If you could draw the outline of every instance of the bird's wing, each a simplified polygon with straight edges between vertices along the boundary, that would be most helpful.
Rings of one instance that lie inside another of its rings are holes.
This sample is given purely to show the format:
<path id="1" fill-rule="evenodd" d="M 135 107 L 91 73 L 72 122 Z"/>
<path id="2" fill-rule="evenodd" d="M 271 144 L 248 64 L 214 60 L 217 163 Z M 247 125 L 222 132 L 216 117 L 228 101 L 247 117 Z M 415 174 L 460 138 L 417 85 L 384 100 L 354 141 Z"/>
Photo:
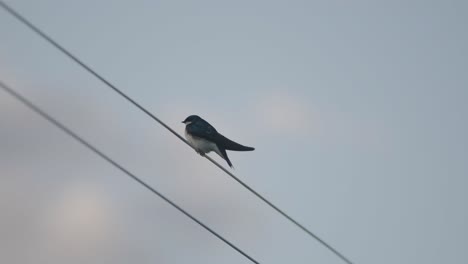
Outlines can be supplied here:
<path id="1" fill-rule="evenodd" d="M 229 139 L 225 137 L 219 133 L 218 132 L 214 139 L 214 142 L 219 146 L 221 146 L 227 150 L 240 151 L 253 151 L 254 149 L 255 148 L 251 147 L 244 146 Z"/>
<path id="2" fill-rule="evenodd" d="M 218 133 L 214 127 L 212 126 L 207 122 L 203 120 L 200 120 L 200 121 L 190 124 L 186 127 L 188 133 L 194 136 L 201 138 L 206 139 L 210 141 L 214 141 Z"/>

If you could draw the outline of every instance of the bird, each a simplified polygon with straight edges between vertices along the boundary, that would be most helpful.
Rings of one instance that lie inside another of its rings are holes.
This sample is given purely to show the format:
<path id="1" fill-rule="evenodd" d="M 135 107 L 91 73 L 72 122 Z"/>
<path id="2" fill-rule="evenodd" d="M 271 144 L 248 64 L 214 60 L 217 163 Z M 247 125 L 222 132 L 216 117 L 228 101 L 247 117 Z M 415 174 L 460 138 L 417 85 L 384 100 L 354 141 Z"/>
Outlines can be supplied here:
<path id="1" fill-rule="evenodd" d="M 214 151 L 227 162 L 230 167 L 233 168 L 233 166 L 227 154 L 226 150 L 237 151 L 252 151 L 255 149 L 252 147 L 244 146 L 231 140 L 227 138 L 221 134 L 211 125 L 206 121 L 197 115 L 189 115 L 182 123 L 186 124 L 185 131 L 185 136 L 187 140 L 194 149 L 202 156 L 209 152 Z"/>

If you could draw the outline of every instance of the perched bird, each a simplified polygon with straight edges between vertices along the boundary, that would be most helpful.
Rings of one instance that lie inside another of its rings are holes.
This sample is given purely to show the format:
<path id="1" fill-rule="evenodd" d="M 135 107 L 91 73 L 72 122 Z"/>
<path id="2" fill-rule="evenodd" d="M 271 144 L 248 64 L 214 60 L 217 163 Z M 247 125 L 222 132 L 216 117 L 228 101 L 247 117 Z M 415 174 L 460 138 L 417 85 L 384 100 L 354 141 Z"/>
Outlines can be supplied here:
<path id="1" fill-rule="evenodd" d="M 188 141 L 195 149 L 199 154 L 203 156 L 211 151 L 214 151 L 225 160 L 232 169 L 232 164 L 227 155 L 226 150 L 239 151 L 253 151 L 255 148 L 241 145 L 225 137 L 216 131 L 217 130 L 206 121 L 200 117 L 196 115 L 191 115 L 185 119 L 182 123 L 186 124 L 185 132 L 185 136 Z"/>

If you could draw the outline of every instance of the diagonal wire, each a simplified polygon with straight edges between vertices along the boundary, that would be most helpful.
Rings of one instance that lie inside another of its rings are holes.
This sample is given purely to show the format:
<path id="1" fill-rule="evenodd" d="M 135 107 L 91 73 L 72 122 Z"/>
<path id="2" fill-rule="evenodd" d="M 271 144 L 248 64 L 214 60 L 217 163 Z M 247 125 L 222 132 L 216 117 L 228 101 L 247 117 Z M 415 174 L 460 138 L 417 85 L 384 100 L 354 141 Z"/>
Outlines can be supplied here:
<path id="1" fill-rule="evenodd" d="M 124 173 L 128 176 L 159 197 L 198 224 L 225 243 L 248 259 L 252 262 L 258 264 L 259 262 L 223 237 L 205 224 L 186 211 L 170 199 L 165 196 L 122 166 L 81 137 L 57 120 L 52 117 L 37 106 L 5 84 L 0 79 L 0 86 L 2 89 L 36 113 L 76 140 L 83 145 L 106 161 Z"/>
<path id="2" fill-rule="evenodd" d="M 192 148 L 194 148 L 186 140 L 170 127 L 161 120 L 115 86 L 70 52 L 25 18 L 1 0 L 0 1 L 0 6 L 30 29 L 43 38 L 52 45 L 63 53 L 82 67 L 87 71 L 105 84 L 110 88 L 123 97 L 155 121 L 157 122 L 168 130 L 182 141 Z M 207 155 L 204 156 L 215 165 L 248 190 L 267 204 L 276 211 L 294 224 L 303 231 L 316 240 L 342 260 L 348 264 L 353 264 L 351 261 L 336 249 L 322 239 L 290 216 L 241 180 L 217 162 Z"/>

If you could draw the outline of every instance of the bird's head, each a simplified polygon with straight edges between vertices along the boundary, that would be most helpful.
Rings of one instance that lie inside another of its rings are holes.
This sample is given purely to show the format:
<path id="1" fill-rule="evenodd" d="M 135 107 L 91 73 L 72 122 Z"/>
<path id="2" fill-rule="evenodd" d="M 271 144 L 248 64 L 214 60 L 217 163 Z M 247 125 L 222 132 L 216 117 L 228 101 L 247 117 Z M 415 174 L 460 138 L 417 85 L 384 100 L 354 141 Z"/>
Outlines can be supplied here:
<path id="1" fill-rule="evenodd" d="M 187 125 L 188 125 L 195 122 L 199 120 L 201 120 L 201 118 L 199 116 L 195 115 L 191 115 L 189 116 L 183 121 L 181 122 L 183 123 Z"/>

